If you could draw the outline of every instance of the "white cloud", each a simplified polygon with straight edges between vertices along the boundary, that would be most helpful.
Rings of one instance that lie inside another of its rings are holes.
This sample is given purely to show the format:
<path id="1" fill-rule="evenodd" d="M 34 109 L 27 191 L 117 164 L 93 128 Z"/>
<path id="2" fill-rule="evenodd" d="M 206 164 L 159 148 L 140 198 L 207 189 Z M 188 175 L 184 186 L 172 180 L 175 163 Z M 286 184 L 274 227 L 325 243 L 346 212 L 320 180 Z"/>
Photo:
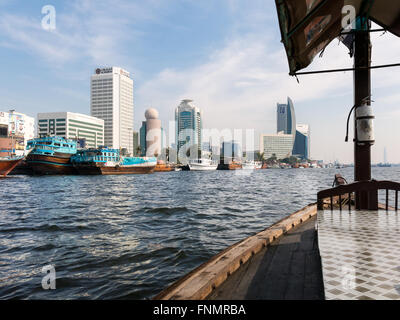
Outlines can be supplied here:
<path id="1" fill-rule="evenodd" d="M 162 6 L 162 2 L 154 0 L 142 4 L 135 2 L 117 0 L 113 1 L 109 0 L 97 1 L 85 0 L 66 3 L 64 8 L 56 7 L 56 31 L 50 32 L 41 29 L 41 16 L 33 18 L 30 16 L 4 13 L 0 15 L 0 34 L 3 39 L 1 46 L 13 46 L 37 55 L 54 66 L 78 60 L 86 59 L 93 64 L 108 65 L 116 63 L 120 64 L 129 60 L 129 53 L 125 51 L 127 47 L 122 44 L 133 40 L 142 33 L 132 26 L 140 22 L 154 19 Z"/>
<path id="2" fill-rule="evenodd" d="M 206 126 L 212 128 L 253 128 L 260 132 L 273 132 L 275 128 L 275 107 L 277 102 L 285 102 L 288 95 L 297 101 L 311 101 L 331 94 L 347 87 L 346 74 L 328 78 L 324 81 L 317 77 L 301 78 L 299 84 L 287 74 L 287 64 L 284 51 L 264 37 L 256 38 L 250 36 L 236 39 L 228 43 L 226 47 L 213 53 L 206 63 L 186 70 L 165 70 L 142 86 L 137 93 L 141 102 L 149 101 L 152 105 L 161 109 L 171 117 L 174 107 L 178 105 L 181 98 L 193 98 L 198 106 L 204 110 L 204 120 Z M 345 60 L 340 58 L 335 61 L 339 62 Z"/>

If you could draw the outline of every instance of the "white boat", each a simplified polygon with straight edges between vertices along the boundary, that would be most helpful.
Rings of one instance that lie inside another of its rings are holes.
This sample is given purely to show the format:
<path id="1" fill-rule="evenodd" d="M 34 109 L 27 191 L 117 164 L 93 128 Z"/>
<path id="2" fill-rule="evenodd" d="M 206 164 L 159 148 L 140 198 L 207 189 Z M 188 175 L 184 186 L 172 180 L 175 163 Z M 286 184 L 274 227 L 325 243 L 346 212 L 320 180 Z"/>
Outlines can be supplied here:
<path id="1" fill-rule="evenodd" d="M 194 160 L 191 160 L 189 163 L 189 167 L 191 171 L 205 171 L 216 170 L 218 166 L 218 163 L 209 159 L 198 159 Z"/>
<path id="2" fill-rule="evenodd" d="M 252 170 L 261 169 L 262 167 L 262 163 L 260 162 L 250 161 L 246 161 L 242 163 L 242 169 L 245 170 Z"/>

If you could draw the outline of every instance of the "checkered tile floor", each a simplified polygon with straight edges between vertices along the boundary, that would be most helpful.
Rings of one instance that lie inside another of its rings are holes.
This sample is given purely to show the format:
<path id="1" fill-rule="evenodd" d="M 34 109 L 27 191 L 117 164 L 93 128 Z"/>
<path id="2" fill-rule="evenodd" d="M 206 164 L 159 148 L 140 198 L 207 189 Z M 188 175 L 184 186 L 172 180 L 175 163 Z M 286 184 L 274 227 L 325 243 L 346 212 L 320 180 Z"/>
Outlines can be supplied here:
<path id="1" fill-rule="evenodd" d="M 321 257 L 325 290 L 325 296 L 327 300 L 362 300 L 366 299 L 389 300 L 395 299 L 400 301 L 400 214 L 395 212 L 377 211 L 372 212 L 362 211 L 326 211 L 318 211 L 318 238 Z"/>

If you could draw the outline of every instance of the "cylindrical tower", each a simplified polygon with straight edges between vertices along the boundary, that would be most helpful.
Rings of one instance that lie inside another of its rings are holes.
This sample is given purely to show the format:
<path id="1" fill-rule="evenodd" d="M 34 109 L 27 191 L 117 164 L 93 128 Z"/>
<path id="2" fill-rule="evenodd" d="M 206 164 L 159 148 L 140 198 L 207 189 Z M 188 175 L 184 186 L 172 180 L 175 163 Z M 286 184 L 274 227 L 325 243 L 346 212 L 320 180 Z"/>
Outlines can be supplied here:
<path id="1" fill-rule="evenodd" d="M 145 113 L 146 123 L 146 156 L 150 157 L 157 156 L 161 156 L 161 145 L 162 139 L 161 126 L 161 122 L 158 118 L 159 114 L 157 110 L 153 108 L 149 108 Z"/>

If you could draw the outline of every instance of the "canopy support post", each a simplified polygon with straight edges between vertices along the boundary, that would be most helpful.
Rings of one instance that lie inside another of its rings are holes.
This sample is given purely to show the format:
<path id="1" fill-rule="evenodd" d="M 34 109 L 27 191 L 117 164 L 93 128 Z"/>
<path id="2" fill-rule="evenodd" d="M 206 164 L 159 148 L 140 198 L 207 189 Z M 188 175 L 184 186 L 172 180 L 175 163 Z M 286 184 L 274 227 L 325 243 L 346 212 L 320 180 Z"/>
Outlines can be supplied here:
<path id="1" fill-rule="evenodd" d="M 372 48 L 370 40 L 370 33 L 363 28 L 355 32 L 354 53 L 354 65 L 355 69 L 354 74 L 354 103 L 356 109 L 364 104 L 371 105 L 371 54 Z M 355 119 L 354 126 L 355 131 L 354 148 L 354 181 L 360 181 L 371 180 L 371 145 L 368 143 L 359 143 L 357 137 L 357 122 Z M 363 210 L 368 210 L 368 193 L 361 191 L 356 193 L 356 209 Z M 354 113 L 356 116 L 357 112 Z"/>

